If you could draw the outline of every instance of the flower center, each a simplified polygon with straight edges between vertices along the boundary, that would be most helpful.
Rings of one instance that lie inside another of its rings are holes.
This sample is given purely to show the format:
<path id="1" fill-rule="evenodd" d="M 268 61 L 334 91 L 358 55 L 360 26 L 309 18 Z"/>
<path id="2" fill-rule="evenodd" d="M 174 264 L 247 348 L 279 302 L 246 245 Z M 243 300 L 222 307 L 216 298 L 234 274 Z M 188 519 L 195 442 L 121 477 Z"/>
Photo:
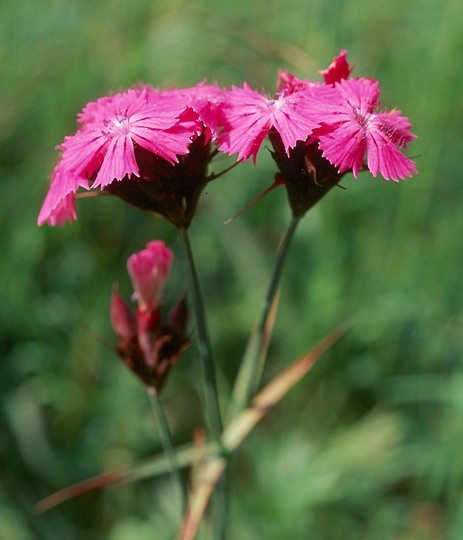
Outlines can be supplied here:
<path id="1" fill-rule="evenodd" d="M 363 129 L 367 129 L 370 122 L 370 119 L 371 115 L 369 114 L 363 114 L 361 113 L 359 108 L 357 107 L 352 107 L 353 117 L 354 115 L 355 120 Z"/>
<path id="2" fill-rule="evenodd" d="M 270 110 L 275 111 L 279 109 L 283 103 L 283 100 L 280 98 L 276 99 L 270 99 L 266 101 L 266 105 Z"/>
<path id="3" fill-rule="evenodd" d="M 129 118 L 128 118 L 124 116 L 118 116 L 112 120 L 114 130 L 122 135 L 127 135 L 130 133 L 130 129 L 131 127 Z"/>

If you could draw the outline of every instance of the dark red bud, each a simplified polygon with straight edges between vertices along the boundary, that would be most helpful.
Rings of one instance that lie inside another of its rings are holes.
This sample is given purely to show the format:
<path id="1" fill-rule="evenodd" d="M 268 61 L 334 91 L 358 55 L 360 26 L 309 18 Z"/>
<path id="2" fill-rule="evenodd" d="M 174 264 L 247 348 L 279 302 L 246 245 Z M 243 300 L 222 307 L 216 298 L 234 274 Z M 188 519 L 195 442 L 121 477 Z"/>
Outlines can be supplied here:
<path id="1" fill-rule="evenodd" d="M 176 332 L 181 336 L 185 336 L 188 318 L 188 308 L 187 301 L 184 295 L 170 311 L 168 317 L 168 324 L 169 328 Z"/>
<path id="2" fill-rule="evenodd" d="M 124 300 L 120 295 L 116 287 L 113 288 L 110 306 L 110 311 L 111 323 L 116 336 L 123 340 L 130 340 L 135 336 L 137 331 L 135 318 Z"/>

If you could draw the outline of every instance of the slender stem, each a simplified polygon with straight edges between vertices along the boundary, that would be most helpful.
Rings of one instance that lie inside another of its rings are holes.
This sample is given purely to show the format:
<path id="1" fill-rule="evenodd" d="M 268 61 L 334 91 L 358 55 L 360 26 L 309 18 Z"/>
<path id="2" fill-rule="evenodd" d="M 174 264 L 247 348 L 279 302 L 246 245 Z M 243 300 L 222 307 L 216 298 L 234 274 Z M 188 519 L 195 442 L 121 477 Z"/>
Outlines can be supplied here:
<path id="1" fill-rule="evenodd" d="M 212 437 L 217 444 L 220 452 L 225 453 L 221 437 L 223 429 L 222 419 L 220 410 L 214 360 L 207 327 L 205 311 L 203 299 L 194 261 L 193 255 L 187 229 L 180 229 L 180 234 L 183 248 L 187 261 L 188 273 L 193 299 L 198 331 L 198 339 L 200 355 L 202 360 L 204 376 L 205 395 L 207 416 Z M 225 540 L 227 530 L 228 500 L 228 481 L 226 472 L 218 481 L 213 500 L 215 510 L 214 535 L 215 540 Z"/>
<path id="2" fill-rule="evenodd" d="M 230 494 L 231 474 L 231 470 L 229 466 L 227 466 L 217 483 L 213 501 L 215 505 L 215 520 L 214 525 L 213 538 L 217 540 L 225 540 L 227 536 L 227 530 L 229 506 L 228 503 Z"/>
<path id="3" fill-rule="evenodd" d="M 207 328 L 204 304 L 195 265 L 187 229 L 180 229 L 180 236 L 187 261 L 188 272 L 197 324 L 199 350 L 203 365 L 205 393 L 208 422 L 213 437 L 221 446 L 221 435 L 223 428 L 221 414 L 219 405 L 216 375 L 213 355 Z"/>
<path id="4" fill-rule="evenodd" d="M 267 341 L 266 328 L 268 323 L 272 305 L 278 290 L 283 269 L 289 247 L 295 231 L 300 219 L 293 216 L 278 248 L 272 273 L 259 320 L 256 328 L 250 339 L 242 361 L 236 382 L 231 407 L 230 420 L 247 406 L 252 396 L 257 390 L 261 377 L 265 360 L 267 347 Z"/>
<path id="5" fill-rule="evenodd" d="M 265 333 L 264 332 L 271 307 L 279 285 L 282 272 L 289 246 L 293 237 L 295 231 L 299 222 L 299 218 L 292 217 L 292 218 L 283 238 L 277 250 L 275 263 L 268 290 L 265 299 L 260 321 L 258 327 L 258 331 L 261 336 Z"/>
<path id="6" fill-rule="evenodd" d="M 186 508 L 188 497 L 186 482 L 182 478 L 175 454 L 171 434 L 164 411 L 157 392 L 154 387 L 148 387 L 147 392 L 153 413 L 157 422 L 162 445 L 170 464 L 170 471 L 174 489 L 175 489 L 175 483 L 177 483 L 181 490 L 183 502 L 183 508 Z"/>

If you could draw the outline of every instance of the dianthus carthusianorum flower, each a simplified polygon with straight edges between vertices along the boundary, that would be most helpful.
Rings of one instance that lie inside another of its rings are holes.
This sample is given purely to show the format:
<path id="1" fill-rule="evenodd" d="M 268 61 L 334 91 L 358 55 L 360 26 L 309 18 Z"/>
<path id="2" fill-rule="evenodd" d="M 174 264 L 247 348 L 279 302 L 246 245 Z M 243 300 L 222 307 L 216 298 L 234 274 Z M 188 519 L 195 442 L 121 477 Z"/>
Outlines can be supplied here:
<path id="1" fill-rule="evenodd" d="M 222 109 L 223 130 L 220 136 L 220 149 L 231 154 L 238 154 L 238 160 L 244 161 L 253 155 L 254 163 L 267 135 L 273 147 L 272 155 L 278 167 L 275 185 L 285 184 L 293 214 L 299 218 L 350 171 L 356 179 L 360 170 L 369 170 L 373 176 L 380 174 L 387 180 L 391 179 L 395 181 L 408 177 L 417 172 L 412 160 L 401 152 L 415 136 L 410 132 L 411 124 L 398 110 L 387 112 L 379 110 L 379 86 L 376 80 L 360 78 L 349 79 L 352 69 L 347 60 L 347 51 L 343 49 L 326 70 L 322 70 L 323 82 L 298 79 L 295 75 L 280 70 L 277 83 L 277 93 L 274 99 L 262 95 L 245 84 L 243 88 L 232 87 L 231 91 L 225 91 L 226 101 Z"/>
<path id="2" fill-rule="evenodd" d="M 250 88 L 245 82 L 243 88 L 233 86 L 231 90 L 225 90 L 225 103 L 222 109 L 221 121 L 223 126 L 223 130 L 219 140 L 221 150 L 230 154 L 238 154 L 238 160 L 246 161 L 252 155 L 255 163 L 261 144 L 272 129 L 279 134 L 286 154 L 301 140 L 306 140 L 315 128 L 320 126 L 321 113 L 329 106 L 330 100 L 334 95 L 332 89 L 321 85 L 290 94 L 280 93 L 274 98 L 267 97 Z"/>
<path id="3" fill-rule="evenodd" d="M 417 173 L 413 161 L 404 155 L 400 150 L 416 137 L 410 132 L 411 125 L 406 117 L 401 116 L 400 111 L 376 112 L 379 101 L 379 86 L 377 81 L 359 78 L 340 81 L 334 84 L 339 96 L 338 106 L 334 110 L 326 112 L 322 126 L 313 136 L 319 141 L 319 147 L 323 152 L 323 156 L 336 166 L 341 173 L 351 170 L 355 178 L 363 167 L 366 154 L 368 169 L 374 177 L 379 173 L 386 179 L 399 180 Z"/>
<path id="4" fill-rule="evenodd" d="M 66 137 L 60 148 L 62 152 L 60 160 L 53 173 L 51 185 L 38 219 L 38 223 L 63 224 L 66 219 L 76 220 L 74 196 L 79 188 L 99 187 L 103 189 L 115 181 L 131 176 L 140 177 L 140 167 L 136 157 L 136 148 L 141 148 L 171 163 L 177 163 L 178 155 L 187 154 L 192 134 L 192 122 L 180 122 L 179 118 L 186 106 L 174 95 L 163 95 L 148 86 L 140 90 L 133 89 L 89 103 L 78 116 L 80 128 L 74 135 Z"/>
<path id="5" fill-rule="evenodd" d="M 75 134 L 67 137 L 60 146 L 61 157 L 53 172 L 51 184 L 38 218 L 39 225 L 47 222 L 52 225 L 76 220 L 75 195 L 78 189 L 100 188 L 118 196 L 135 206 L 161 214 L 178 226 L 187 226 L 193 214 L 200 192 L 207 182 L 206 171 L 210 158 L 210 140 L 217 135 L 216 113 L 220 102 L 221 91 L 217 86 L 200 84 L 190 89 L 159 92 L 148 86 L 101 98 L 88 104 L 78 116 L 79 128 Z M 181 180 L 176 169 L 181 168 Z M 187 160 L 192 152 L 195 158 Z"/>

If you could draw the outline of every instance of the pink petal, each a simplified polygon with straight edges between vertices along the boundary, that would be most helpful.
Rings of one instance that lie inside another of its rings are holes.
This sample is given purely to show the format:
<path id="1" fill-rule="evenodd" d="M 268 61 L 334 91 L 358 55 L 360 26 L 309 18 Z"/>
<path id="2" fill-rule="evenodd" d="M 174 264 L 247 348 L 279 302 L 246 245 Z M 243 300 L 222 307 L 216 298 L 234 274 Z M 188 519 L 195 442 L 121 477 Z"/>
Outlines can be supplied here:
<path id="1" fill-rule="evenodd" d="M 38 218 L 38 226 L 42 226 L 45 222 L 52 226 L 56 226 L 58 224 L 62 226 L 64 225 L 66 221 L 74 222 L 77 218 L 75 203 L 75 197 L 74 193 L 70 193 L 62 199 L 53 207 L 49 208 L 47 204 L 44 204 Z"/>
<path id="2" fill-rule="evenodd" d="M 373 112 L 378 103 L 379 95 L 379 85 L 377 80 L 360 78 L 358 79 L 353 79 L 343 80 L 335 85 L 346 106 L 356 111 L 361 115 L 366 115 Z"/>
<path id="3" fill-rule="evenodd" d="M 325 84 L 333 84 L 349 77 L 353 69 L 353 67 L 349 65 L 346 58 L 347 54 L 347 49 L 342 49 L 338 56 L 333 58 L 332 62 L 326 70 L 318 71 L 323 76 Z"/>
<path id="4" fill-rule="evenodd" d="M 365 131 L 355 122 L 346 122 L 336 127 L 328 136 L 320 136 L 319 148 L 323 151 L 323 156 L 333 164 L 338 167 L 340 172 L 351 169 L 356 179 L 363 163 L 366 147 Z"/>
<path id="5" fill-rule="evenodd" d="M 220 140 L 222 143 L 220 150 L 226 152 L 230 155 L 238 153 L 238 161 L 246 161 L 251 155 L 255 164 L 257 155 L 263 141 L 267 135 L 271 127 L 271 122 L 269 117 L 258 117 L 254 116 L 252 120 L 248 117 L 247 121 L 227 132 L 222 134 Z"/>
<path id="6" fill-rule="evenodd" d="M 411 125 L 408 118 L 401 116 L 401 112 L 398 110 L 393 110 L 386 113 L 378 113 L 374 115 L 381 126 L 382 131 L 394 142 L 394 144 L 400 148 L 407 148 L 409 142 L 417 137 L 411 131 Z"/>
<path id="7" fill-rule="evenodd" d="M 367 142 L 368 167 L 372 175 L 376 177 L 379 172 L 386 180 L 391 179 L 395 181 L 409 177 L 417 173 L 414 162 L 400 152 L 391 139 L 379 129 L 374 128 L 370 130 Z"/>
<path id="8" fill-rule="evenodd" d="M 132 175 L 139 176 L 139 169 L 136 160 L 132 141 L 129 135 L 124 136 L 114 137 L 109 144 L 101 166 L 92 187 L 100 186 L 102 189 L 116 180 L 122 180 L 126 175 L 130 177 Z"/>
<path id="9" fill-rule="evenodd" d="M 289 95 L 296 92 L 307 90 L 315 86 L 319 85 L 319 83 L 314 82 L 307 80 L 303 80 L 298 78 L 294 75 L 290 73 L 283 70 L 279 70 L 277 80 L 277 93 L 284 93 L 285 95 Z"/>
<path id="10" fill-rule="evenodd" d="M 74 195 L 81 186 L 88 190 L 88 183 L 85 179 L 79 178 L 71 174 L 64 168 L 62 168 L 59 163 L 55 169 L 50 187 L 39 214 L 37 223 L 40 226 L 47 222 L 53 226 L 57 224 L 63 225 L 66 220 L 75 221 L 77 217 L 76 214 Z"/>
<path id="11" fill-rule="evenodd" d="M 158 156 L 173 164 L 179 161 L 177 155 L 184 155 L 188 153 L 188 147 L 195 132 L 192 126 L 196 126 L 194 122 L 183 123 L 179 123 L 171 127 L 162 130 L 158 130 L 150 127 L 150 122 L 146 121 L 144 125 L 134 125 L 131 130 L 131 137 L 135 143 Z"/>
<path id="12" fill-rule="evenodd" d="M 90 179 L 100 167 L 108 140 L 98 129 L 98 131 L 87 129 L 89 130 L 81 130 L 72 136 L 66 137 L 61 147 L 63 151 L 61 158 L 60 167 L 67 171 L 67 174 Z"/>

